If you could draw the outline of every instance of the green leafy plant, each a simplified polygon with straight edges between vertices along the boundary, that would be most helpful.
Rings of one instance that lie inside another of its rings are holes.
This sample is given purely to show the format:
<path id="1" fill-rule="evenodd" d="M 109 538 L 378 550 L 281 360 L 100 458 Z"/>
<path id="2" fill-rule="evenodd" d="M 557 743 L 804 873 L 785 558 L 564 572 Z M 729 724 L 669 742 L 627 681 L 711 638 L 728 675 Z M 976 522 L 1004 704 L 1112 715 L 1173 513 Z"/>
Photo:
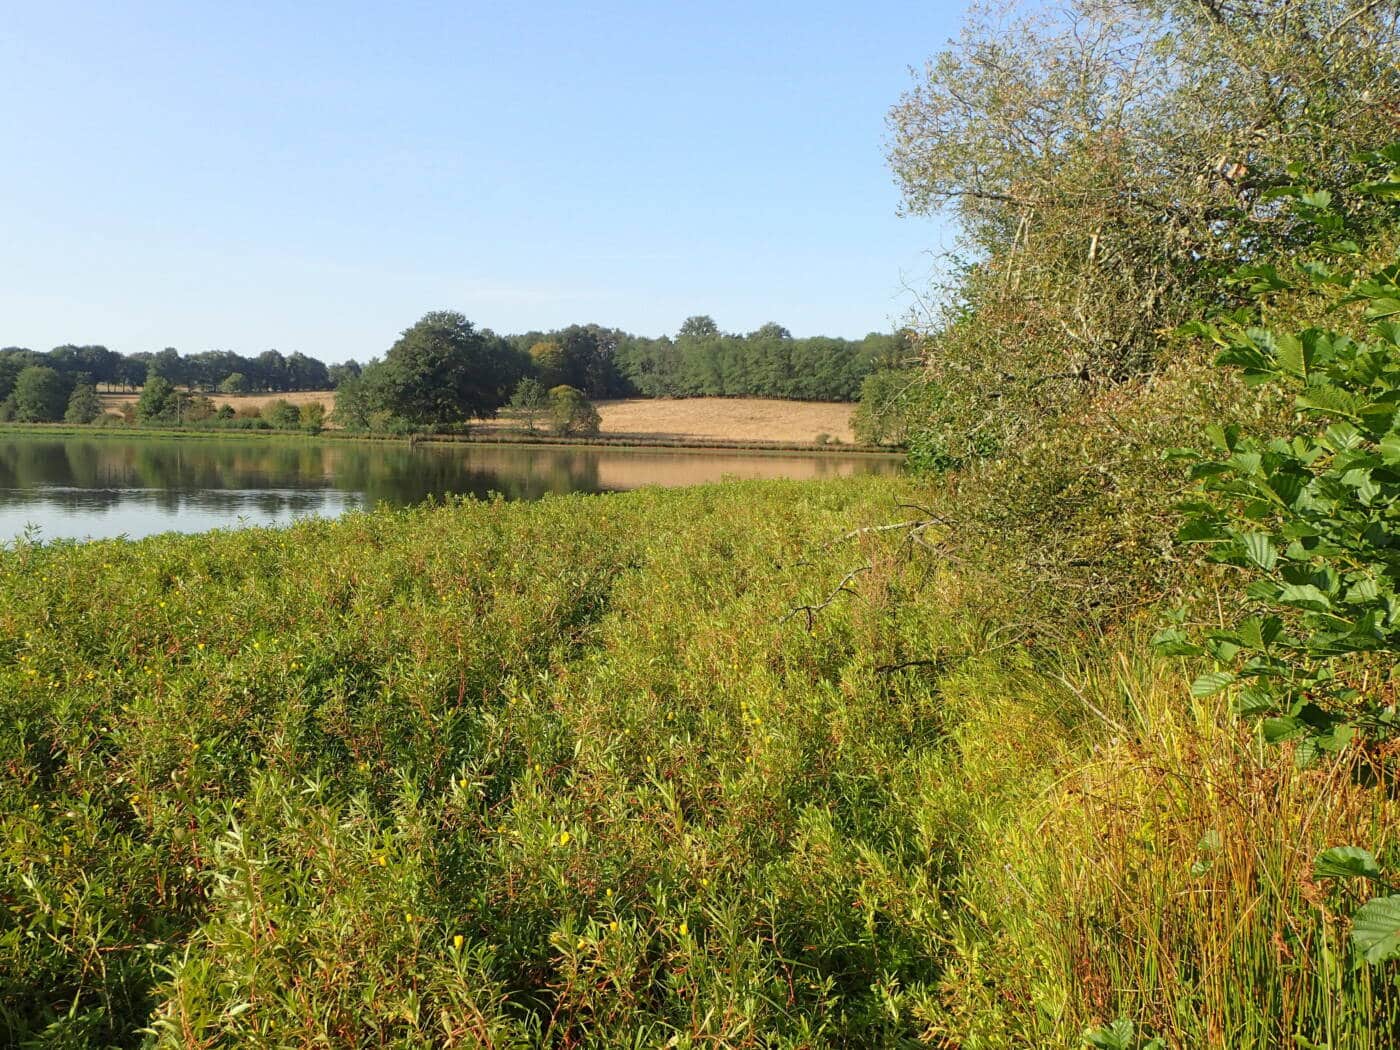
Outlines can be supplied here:
<path id="1" fill-rule="evenodd" d="M 1288 333 L 1236 320 L 1188 325 L 1189 333 L 1208 338 L 1221 348 L 1216 364 L 1241 370 L 1245 383 L 1292 392 L 1295 424 L 1287 434 L 1264 439 L 1246 438 L 1235 425 L 1212 425 L 1205 431 L 1215 453 L 1175 450 L 1168 455 L 1192 460 L 1197 497 L 1182 505 L 1188 516 L 1177 537 L 1183 543 L 1205 545 L 1210 560 L 1238 568 L 1251 579 L 1244 593 L 1255 608 L 1233 625 L 1194 637 L 1183 628 L 1184 614 L 1155 637 L 1156 646 L 1170 654 L 1212 657 L 1217 666 L 1194 680 L 1191 693 L 1202 698 L 1235 686 L 1237 710 L 1260 719 L 1262 736 L 1270 742 L 1296 741 L 1301 762 L 1354 744 L 1375 745 L 1397 735 L 1395 688 L 1400 650 L 1400 260 L 1369 273 L 1354 264 L 1362 253 L 1331 194 L 1293 186 L 1273 190 L 1313 232 L 1314 258 L 1295 258 L 1292 274 L 1271 266 L 1253 266 L 1236 273 L 1236 286 L 1257 297 L 1301 287 L 1335 299 L 1328 312 L 1359 308 L 1358 334 L 1321 326 Z M 1314 875 L 1321 879 L 1363 878 L 1391 891 L 1366 902 L 1353 915 L 1352 946 L 1373 966 L 1400 956 L 1400 896 L 1384 878 L 1374 855 L 1359 846 L 1336 846 L 1319 856 Z M 1392 203 L 1400 193 L 1399 144 L 1362 160 L 1386 167 L 1383 177 L 1353 187 L 1360 197 Z"/>
<path id="2" fill-rule="evenodd" d="M 1383 877 L 1382 870 L 1374 855 L 1361 847 L 1347 845 L 1334 847 L 1323 852 L 1317 859 L 1314 874 L 1319 879 L 1362 878 L 1388 891 L 1386 895 L 1372 898 L 1358 909 L 1353 916 L 1352 942 L 1355 950 L 1373 965 L 1400 957 L 1400 893 L 1395 885 Z"/>
<path id="3" fill-rule="evenodd" d="M 1242 713 L 1261 718 L 1263 735 L 1272 742 L 1299 741 L 1302 760 L 1343 748 L 1360 733 L 1374 740 L 1392 736 L 1397 726 L 1392 690 L 1359 686 L 1377 673 L 1389 678 L 1391 657 L 1400 651 L 1400 322 L 1400 262 L 1371 273 L 1352 274 L 1346 262 L 1359 252 L 1329 194 L 1285 189 L 1316 232 L 1316 246 L 1331 262 L 1299 258 L 1288 277 L 1255 267 L 1236 276 L 1255 295 L 1302 285 L 1339 296 L 1333 310 L 1359 303 L 1364 309 L 1360 336 L 1317 326 L 1293 333 L 1238 322 L 1195 323 L 1187 329 L 1220 345 L 1217 365 L 1240 369 L 1247 384 L 1278 387 L 1293 392 L 1296 424 L 1290 433 L 1265 440 L 1244 437 L 1234 424 L 1207 427 L 1212 454 L 1178 449 L 1168 455 L 1191 460 L 1196 496 L 1181 506 L 1188 516 L 1177 537 L 1182 543 L 1205 545 L 1208 559 L 1236 567 L 1252 578 L 1245 593 L 1256 608 L 1235 625 L 1194 638 L 1177 623 L 1157 635 L 1156 644 L 1170 654 L 1211 656 L 1219 667 L 1197 678 L 1191 691 L 1201 697 L 1238 685 L 1237 706 Z M 1388 194 L 1393 177 L 1356 187 L 1362 194 Z M 1377 155 L 1400 168 L 1400 146 Z"/>
<path id="4" fill-rule="evenodd" d="M 1125 1019 L 1118 1019 L 1111 1024 L 1085 1032 L 1084 1039 L 1087 1045 L 1097 1050 L 1166 1050 L 1166 1043 L 1159 1037 L 1149 1039 L 1144 1036 L 1139 1036 L 1133 1023 Z"/>

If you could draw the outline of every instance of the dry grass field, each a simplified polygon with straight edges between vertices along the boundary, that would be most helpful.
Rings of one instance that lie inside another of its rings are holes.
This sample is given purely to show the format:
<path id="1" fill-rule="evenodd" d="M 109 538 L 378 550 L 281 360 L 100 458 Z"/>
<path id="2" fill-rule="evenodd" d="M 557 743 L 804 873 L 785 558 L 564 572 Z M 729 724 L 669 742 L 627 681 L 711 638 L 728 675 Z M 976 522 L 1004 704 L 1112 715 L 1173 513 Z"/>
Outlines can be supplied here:
<path id="1" fill-rule="evenodd" d="M 232 395 L 216 393 L 209 395 L 216 405 L 230 404 L 236 409 L 257 408 L 276 400 L 281 399 L 298 406 L 318 401 L 323 402 L 328 413 L 334 406 L 334 391 L 304 391 L 278 394 L 261 393 Z M 104 393 L 100 395 L 103 406 L 107 411 L 120 412 L 124 404 L 134 404 L 139 397 L 139 392 L 126 393 Z"/>
<path id="2" fill-rule="evenodd" d="M 632 399 L 597 402 L 601 420 L 601 432 L 603 436 L 674 440 L 768 441 L 786 443 L 812 442 L 822 433 L 848 444 L 854 440 L 850 419 L 855 405 L 847 403 L 805 402 L 751 398 L 698 398 L 690 399 Z M 516 420 L 505 418 L 485 424 L 489 426 L 516 427 Z"/>
<path id="3" fill-rule="evenodd" d="M 699 398 L 691 399 L 632 399 L 597 402 L 602 421 L 601 432 L 604 436 L 672 440 L 768 441 L 786 443 L 813 442 L 820 433 L 845 443 L 852 443 L 851 417 L 854 405 L 847 403 L 805 402 L 750 398 Z M 229 404 L 237 409 L 262 406 L 279 398 L 298 406 L 320 400 L 329 412 L 334 406 L 333 390 L 279 394 L 211 395 L 216 405 Z M 136 402 L 137 393 L 102 394 L 103 405 L 110 411 L 120 411 L 123 404 Z M 517 420 L 505 417 L 482 424 L 483 428 L 516 428 Z"/>
<path id="4" fill-rule="evenodd" d="M 599 403 L 603 433 L 754 441 L 809 442 L 824 433 L 843 442 L 852 443 L 851 417 L 855 405 L 846 403 L 804 402 L 749 398 L 703 398 L 678 400 L 638 399 Z"/>

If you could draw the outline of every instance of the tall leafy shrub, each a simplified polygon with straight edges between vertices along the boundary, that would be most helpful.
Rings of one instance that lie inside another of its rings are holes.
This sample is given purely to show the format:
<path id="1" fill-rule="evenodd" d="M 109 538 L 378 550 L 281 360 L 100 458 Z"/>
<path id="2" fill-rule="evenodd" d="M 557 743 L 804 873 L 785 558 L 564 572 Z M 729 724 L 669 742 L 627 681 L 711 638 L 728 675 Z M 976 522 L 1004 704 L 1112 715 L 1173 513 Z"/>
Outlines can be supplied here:
<path id="1" fill-rule="evenodd" d="M 1205 547 L 1209 559 L 1239 569 L 1247 580 L 1248 616 L 1197 638 L 1177 624 L 1158 634 L 1157 644 L 1170 653 L 1211 656 L 1217 667 L 1196 679 L 1191 691 L 1201 697 L 1234 687 L 1239 712 L 1260 720 L 1262 735 L 1271 742 L 1295 741 L 1302 761 L 1358 743 L 1386 761 L 1382 746 L 1400 734 L 1396 695 L 1400 680 L 1400 259 L 1370 272 L 1355 265 L 1362 255 L 1345 212 L 1329 193 L 1286 187 L 1277 191 L 1317 232 L 1316 244 L 1293 261 L 1292 271 L 1257 265 L 1238 276 L 1259 295 L 1297 288 L 1332 299 L 1329 316 L 1345 310 L 1360 312 L 1355 325 L 1286 331 L 1246 323 L 1194 324 L 1190 330 L 1219 344 L 1218 365 L 1241 370 L 1247 384 L 1285 389 L 1293 395 L 1294 424 L 1286 433 L 1262 439 L 1243 437 L 1236 425 L 1212 425 L 1207 432 L 1214 453 L 1174 452 L 1195 462 L 1190 473 L 1197 486 L 1178 538 Z M 1356 947 L 1373 963 L 1400 956 L 1400 894 L 1374 898 L 1357 913 L 1353 936 Z M 1328 849 L 1318 862 L 1318 877 L 1359 877 L 1386 885 L 1374 857 L 1357 846 Z M 1387 167 L 1381 178 L 1354 187 L 1359 198 L 1400 203 L 1399 144 L 1368 158 Z"/>

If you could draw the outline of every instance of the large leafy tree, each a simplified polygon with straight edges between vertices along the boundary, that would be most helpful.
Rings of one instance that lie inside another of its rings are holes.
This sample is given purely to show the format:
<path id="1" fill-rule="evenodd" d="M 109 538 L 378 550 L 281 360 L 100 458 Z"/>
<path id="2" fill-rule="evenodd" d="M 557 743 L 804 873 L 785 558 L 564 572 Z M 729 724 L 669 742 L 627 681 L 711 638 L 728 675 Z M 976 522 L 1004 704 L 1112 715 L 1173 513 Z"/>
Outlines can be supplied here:
<path id="1" fill-rule="evenodd" d="M 1085 391 L 1145 374 L 1158 366 L 1164 333 L 1222 299 L 1222 275 L 1245 263 L 1266 263 L 1296 232 L 1274 196 L 1302 163 L 1324 188 L 1345 185 L 1353 175 L 1355 153 L 1392 137 L 1400 102 L 1398 5 L 1359 0 L 1071 0 L 1060 6 L 1026 1 L 973 10 L 961 36 L 935 57 L 890 115 L 889 157 L 909 213 L 944 213 L 956 221 L 963 238 L 946 287 L 934 289 L 929 364 L 932 377 L 952 395 L 947 430 L 1011 441 L 1021 429 L 1067 408 Z"/>
<path id="2" fill-rule="evenodd" d="M 553 340 L 542 340 L 530 345 L 527 351 L 534 371 L 543 386 L 549 388 L 566 383 L 570 376 L 568 359 L 560 342 Z"/>
<path id="3" fill-rule="evenodd" d="M 172 383 L 163 376 L 153 370 L 144 384 L 135 409 L 137 418 L 142 424 L 152 424 L 176 422 L 179 416 L 179 397 Z"/>
<path id="4" fill-rule="evenodd" d="M 62 419 L 66 405 L 68 392 L 60 374 L 53 368 L 31 365 L 19 373 L 12 393 L 16 419 L 21 422 L 54 422 Z"/>
<path id="5" fill-rule="evenodd" d="M 505 342 L 491 332 L 475 328 L 461 313 L 434 310 L 401 334 L 379 366 L 378 387 L 382 394 L 383 406 L 395 415 L 414 425 L 443 425 L 473 418 L 489 418 L 504 403 L 522 372 L 520 361 Z"/>
<path id="6" fill-rule="evenodd" d="M 294 352 L 286 358 L 286 368 L 288 384 L 292 390 L 324 390 L 330 386 L 329 371 L 324 363 L 299 352 Z"/>
<path id="7" fill-rule="evenodd" d="M 343 373 L 337 384 L 334 407 L 330 417 L 333 422 L 349 431 L 363 431 L 373 429 L 375 413 L 382 409 L 382 396 L 376 380 L 383 369 L 378 362 L 372 361 L 361 371 Z"/>

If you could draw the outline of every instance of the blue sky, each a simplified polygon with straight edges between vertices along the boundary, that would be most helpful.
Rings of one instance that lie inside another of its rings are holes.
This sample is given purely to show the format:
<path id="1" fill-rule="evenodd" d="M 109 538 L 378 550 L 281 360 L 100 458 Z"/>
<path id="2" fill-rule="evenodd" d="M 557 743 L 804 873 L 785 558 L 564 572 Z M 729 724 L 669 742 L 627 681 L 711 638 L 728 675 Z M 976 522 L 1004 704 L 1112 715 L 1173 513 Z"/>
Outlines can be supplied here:
<path id="1" fill-rule="evenodd" d="M 100 342 L 122 352 L 163 348 L 301 351 L 329 361 L 378 355 L 425 310 L 450 307 L 501 333 L 593 321 L 651 335 L 674 331 L 688 314 L 711 313 L 725 330 L 748 330 L 773 319 L 802 334 L 860 335 L 897 324 L 911 304 L 903 285 L 924 280 L 946 233 L 931 220 L 897 217 L 898 193 L 883 159 L 884 114 L 910 82 L 909 73 L 956 31 L 960 5 L 931 3 L 568 4 L 564 3 L 77 3 L 11 4 L 0 24 L 0 140 L 8 146 L 0 175 L 0 346 Z"/>

